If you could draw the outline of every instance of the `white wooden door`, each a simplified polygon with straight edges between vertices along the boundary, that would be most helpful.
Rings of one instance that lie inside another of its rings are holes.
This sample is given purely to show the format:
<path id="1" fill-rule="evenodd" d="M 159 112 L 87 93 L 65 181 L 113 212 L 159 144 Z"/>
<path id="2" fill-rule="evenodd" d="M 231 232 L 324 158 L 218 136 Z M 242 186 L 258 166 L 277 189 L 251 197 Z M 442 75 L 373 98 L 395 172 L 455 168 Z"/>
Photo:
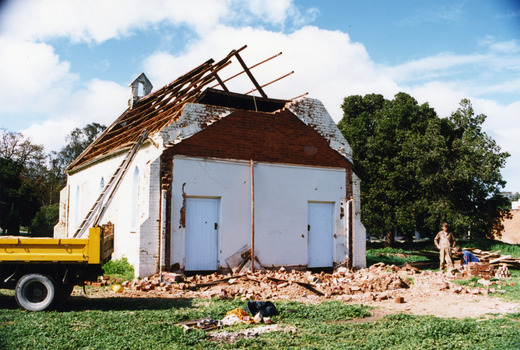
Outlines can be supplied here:
<path id="1" fill-rule="evenodd" d="M 331 267 L 333 262 L 333 211 L 334 203 L 322 203 L 308 202 L 308 267 Z"/>
<path id="2" fill-rule="evenodd" d="M 187 271 L 218 270 L 218 199 L 204 198 L 186 198 L 186 259 L 185 268 Z"/>

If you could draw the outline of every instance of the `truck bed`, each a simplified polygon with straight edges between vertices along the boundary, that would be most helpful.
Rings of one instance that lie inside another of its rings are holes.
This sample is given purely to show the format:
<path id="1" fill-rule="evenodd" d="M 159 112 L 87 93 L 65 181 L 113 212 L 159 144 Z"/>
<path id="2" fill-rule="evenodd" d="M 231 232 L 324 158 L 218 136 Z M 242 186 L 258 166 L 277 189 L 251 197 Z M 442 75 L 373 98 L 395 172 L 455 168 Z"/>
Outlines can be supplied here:
<path id="1" fill-rule="evenodd" d="M 106 236 L 101 235 L 103 231 L 101 227 L 89 228 L 89 238 L 43 238 L 21 237 L 0 237 L 0 262 L 25 262 L 29 263 L 48 262 L 79 263 L 96 264 L 102 264 L 109 260 L 113 249 L 113 234 Z"/>

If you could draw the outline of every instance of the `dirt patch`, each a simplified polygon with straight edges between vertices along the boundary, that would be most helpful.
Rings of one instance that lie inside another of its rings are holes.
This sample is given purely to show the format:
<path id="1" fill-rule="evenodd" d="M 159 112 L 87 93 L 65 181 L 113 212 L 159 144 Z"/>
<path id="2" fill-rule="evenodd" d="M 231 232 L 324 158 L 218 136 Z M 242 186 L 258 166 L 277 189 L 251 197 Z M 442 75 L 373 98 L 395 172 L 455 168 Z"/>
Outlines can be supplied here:
<path id="1" fill-rule="evenodd" d="M 506 301 L 490 295 L 485 295 L 489 290 L 483 290 L 478 294 L 472 289 L 465 289 L 453 283 L 442 274 L 438 273 L 431 275 L 416 275 L 415 282 L 408 290 L 402 290 L 391 292 L 387 300 L 375 301 L 366 300 L 364 304 L 385 310 L 389 313 L 407 313 L 417 315 L 431 315 L 440 317 L 461 318 L 469 317 L 474 318 L 481 317 L 488 314 L 504 314 L 518 312 L 520 311 L 520 303 Z M 396 303 L 393 299 L 397 296 L 403 297 L 404 303 Z"/>
<path id="2" fill-rule="evenodd" d="M 409 267 L 402 268 L 377 264 L 365 269 L 351 271 L 345 268 L 338 268 L 332 273 L 316 273 L 297 271 L 260 271 L 236 276 L 215 274 L 203 276 L 199 275 L 188 277 L 178 274 L 168 273 L 150 278 L 123 283 L 124 288 L 121 293 L 116 293 L 107 288 L 96 289 L 89 291 L 90 295 L 98 297 L 104 296 L 134 298 L 156 297 L 161 298 L 208 298 L 254 300 L 289 300 L 312 303 L 317 303 L 327 300 L 338 300 L 347 303 L 368 305 L 374 307 L 371 317 L 363 319 L 363 321 L 375 320 L 389 313 L 406 313 L 418 315 L 432 315 L 440 317 L 479 317 L 489 314 L 503 314 L 520 312 L 520 303 L 507 301 L 491 296 L 500 293 L 501 287 L 500 281 L 485 288 L 462 287 L 454 283 L 452 275 Z M 110 284 L 109 280 L 101 284 Z M 76 289 L 75 294 L 82 293 Z"/>

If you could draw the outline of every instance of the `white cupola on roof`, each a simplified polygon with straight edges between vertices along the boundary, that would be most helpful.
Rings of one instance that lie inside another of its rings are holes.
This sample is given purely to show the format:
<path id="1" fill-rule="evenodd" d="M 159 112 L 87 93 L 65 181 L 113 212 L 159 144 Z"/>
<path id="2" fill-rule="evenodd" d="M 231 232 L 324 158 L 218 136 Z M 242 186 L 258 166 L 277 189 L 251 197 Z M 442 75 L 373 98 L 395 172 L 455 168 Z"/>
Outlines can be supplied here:
<path id="1" fill-rule="evenodd" d="M 129 104 L 130 108 L 133 108 L 134 104 L 141 98 L 149 94 L 153 87 L 151 83 L 144 73 L 142 73 L 136 78 L 135 78 L 129 86 L 131 90 L 131 99 L 129 100 Z"/>

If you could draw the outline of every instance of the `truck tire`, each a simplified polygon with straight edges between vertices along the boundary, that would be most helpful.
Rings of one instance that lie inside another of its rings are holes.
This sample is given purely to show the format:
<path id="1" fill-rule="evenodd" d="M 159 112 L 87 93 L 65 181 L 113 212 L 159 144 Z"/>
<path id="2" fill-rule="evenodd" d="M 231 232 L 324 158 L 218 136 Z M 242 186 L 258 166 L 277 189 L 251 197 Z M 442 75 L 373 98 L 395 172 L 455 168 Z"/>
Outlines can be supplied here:
<path id="1" fill-rule="evenodd" d="M 56 286 L 52 278 L 46 275 L 35 273 L 25 275 L 20 278 L 16 285 L 15 292 L 15 298 L 19 306 L 24 309 L 30 311 L 40 311 L 45 310 L 53 306 L 56 295 Z"/>

